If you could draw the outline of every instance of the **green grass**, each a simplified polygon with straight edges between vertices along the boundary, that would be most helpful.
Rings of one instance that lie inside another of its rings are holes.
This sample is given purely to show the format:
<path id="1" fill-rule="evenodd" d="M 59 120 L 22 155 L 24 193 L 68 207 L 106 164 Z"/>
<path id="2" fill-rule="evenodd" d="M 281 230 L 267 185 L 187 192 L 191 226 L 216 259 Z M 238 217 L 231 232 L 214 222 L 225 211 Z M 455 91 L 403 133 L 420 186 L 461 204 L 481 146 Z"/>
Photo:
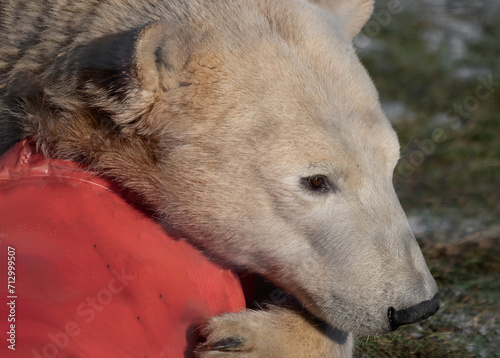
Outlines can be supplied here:
<path id="1" fill-rule="evenodd" d="M 467 357 L 500 357 L 500 264 L 500 250 L 493 239 L 471 243 L 455 244 L 443 243 L 435 244 L 427 241 L 423 248 L 429 267 L 439 286 L 442 303 L 440 310 L 436 315 L 425 321 L 414 325 L 403 327 L 391 334 L 378 337 L 358 337 L 357 357 Z"/>
<path id="2" fill-rule="evenodd" d="M 393 17 L 391 21 L 372 42 L 378 43 L 374 48 L 360 49 L 360 56 L 373 78 L 383 100 L 399 101 L 405 105 L 406 112 L 401 118 L 395 118 L 394 126 L 398 133 L 403 150 L 401 163 L 395 174 L 405 173 L 405 167 L 419 149 L 417 142 L 432 140 L 432 133 L 437 129 L 442 131 L 447 139 L 436 142 L 433 154 L 424 156 L 424 161 L 412 166 L 412 174 L 399 179 L 396 184 L 403 206 L 411 210 L 432 207 L 439 214 L 442 208 L 445 212 L 449 207 L 460 210 L 462 215 L 473 217 L 482 211 L 500 218 L 500 190 L 497 190 L 500 172 L 500 62 L 496 54 L 500 54 L 500 28 L 498 24 L 482 23 L 472 15 L 468 21 L 481 29 L 481 41 L 473 40 L 464 41 L 467 51 L 459 58 L 453 58 L 451 43 L 457 34 L 451 30 L 444 30 L 438 23 L 423 18 L 421 14 L 404 11 Z M 467 101 L 475 101 L 476 89 L 487 76 L 492 76 L 495 83 L 485 100 L 477 100 L 478 108 L 473 111 L 457 111 L 454 105 L 470 106 Z M 445 38 L 438 49 L 429 49 L 427 32 L 438 31 Z M 466 78 L 457 77 L 457 72 L 464 68 L 481 69 L 480 73 Z M 384 9 L 384 1 L 378 1 L 378 7 Z"/>
<path id="3" fill-rule="evenodd" d="M 396 101 L 404 106 L 405 112 L 392 120 L 398 134 L 402 149 L 402 158 L 395 172 L 395 186 L 403 206 L 409 215 L 423 215 L 430 222 L 443 225 L 429 225 L 424 233 L 419 234 L 419 240 L 430 269 L 439 284 L 442 306 L 436 315 L 421 323 L 401 328 L 392 334 L 376 337 L 359 337 L 356 357 L 500 357 L 500 115 L 500 85 L 495 85 L 486 98 L 477 101 L 478 106 L 473 111 L 457 112 L 454 105 L 463 105 L 477 97 L 475 91 L 482 79 L 489 75 L 500 84 L 500 22 L 488 17 L 489 9 L 483 7 L 463 13 L 455 12 L 445 13 L 437 20 L 415 3 L 403 1 L 404 11 L 393 16 L 389 24 L 381 27 L 381 32 L 370 39 L 372 46 L 359 49 L 360 58 L 372 76 L 383 102 Z M 480 35 L 470 39 L 449 27 L 454 21 L 463 21 L 479 31 Z M 433 142 L 432 151 L 423 153 L 420 143 L 432 141 L 437 129 L 447 137 Z M 455 37 L 462 38 L 465 51 L 457 57 L 453 43 Z M 430 32 L 441 34 L 439 46 L 430 46 Z M 456 9 L 473 3 L 454 0 L 450 9 Z M 376 12 L 387 9 L 387 1 L 378 0 Z"/>

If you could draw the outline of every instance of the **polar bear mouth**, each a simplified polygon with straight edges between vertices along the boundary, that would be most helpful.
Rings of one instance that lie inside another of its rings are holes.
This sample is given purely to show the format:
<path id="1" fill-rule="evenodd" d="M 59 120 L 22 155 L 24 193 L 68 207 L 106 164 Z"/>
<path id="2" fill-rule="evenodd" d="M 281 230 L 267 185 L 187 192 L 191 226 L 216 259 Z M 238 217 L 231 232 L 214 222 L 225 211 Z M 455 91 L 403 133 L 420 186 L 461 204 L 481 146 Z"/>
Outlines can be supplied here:
<path id="1" fill-rule="evenodd" d="M 349 338 L 349 333 L 331 325 L 322 319 L 315 315 L 305 308 L 303 304 L 289 292 L 287 292 L 261 276 L 256 275 L 252 277 L 256 280 L 252 300 L 246 304 L 249 309 L 265 310 L 277 306 L 299 312 L 317 328 L 326 334 L 338 344 L 345 344 Z M 245 286 L 245 279 L 242 277 L 243 286 Z"/>
<path id="2" fill-rule="evenodd" d="M 253 298 L 247 302 L 247 307 L 251 309 L 265 310 L 273 306 L 281 307 L 300 312 L 305 316 L 316 326 L 332 335 L 333 339 L 340 340 L 344 339 L 345 332 L 331 325 L 311 312 L 296 298 L 291 293 L 287 292 L 262 276 L 255 275 L 254 278 L 256 282 L 253 288 Z M 426 319 L 435 314 L 439 309 L 440 305 L 439 294 L 437 293 L 430 299 L 409 307 L 401 309 L 396 309 L 392 306 L 387 309 L 387 326 L 392 332 L 401 326 L 416 323 Z"/>

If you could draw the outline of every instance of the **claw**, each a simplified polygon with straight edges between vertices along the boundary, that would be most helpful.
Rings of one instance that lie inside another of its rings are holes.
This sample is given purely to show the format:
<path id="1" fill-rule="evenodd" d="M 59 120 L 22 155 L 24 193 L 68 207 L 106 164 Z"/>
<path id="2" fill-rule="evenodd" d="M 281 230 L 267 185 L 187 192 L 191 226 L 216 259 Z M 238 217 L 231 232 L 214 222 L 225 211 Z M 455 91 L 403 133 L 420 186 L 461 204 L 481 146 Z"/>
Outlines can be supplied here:
<path id="1" fill-rule="evenodd" d="M 206 344 L 204 348 L 207 350 L 228 351 L 237 351 L 241 350 L 242 346 L 245 342 L 245 339 L 244 339 L 240 337 L 230 337 L 211 344 Z"/>

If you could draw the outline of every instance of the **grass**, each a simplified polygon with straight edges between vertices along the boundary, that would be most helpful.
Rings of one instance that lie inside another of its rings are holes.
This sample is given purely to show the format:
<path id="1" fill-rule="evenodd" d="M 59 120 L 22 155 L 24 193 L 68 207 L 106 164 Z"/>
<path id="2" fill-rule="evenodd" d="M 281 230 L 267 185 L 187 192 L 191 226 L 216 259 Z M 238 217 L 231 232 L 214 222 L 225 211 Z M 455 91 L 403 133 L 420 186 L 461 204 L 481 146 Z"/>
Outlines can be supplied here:
<path id="1" fill-rule="evenodd" d="M 442 305 L 438 313 L 426 321 L 401 328 L 392 334 L 376 337 L 358 337 L 357 357 L 500 357 L 500 118 L 500 63 L 496 54 L 500 53 L 500 22 L 490 20 L 496 18 L 486 6 L 495 2 L 468 2 L 454 0 L 448 1 L 449 11 L 437 17 L 423 5 L 403 1 L 404 11 L 393 16 L 389 24 L 380 27 L 381 31 L 369 39 L 370 46 L 358 49 L 361 59 L 368 69 L 380 93 L 382 103 L 399 103 L 405 109 L 392 118 L 402 146 L 402 158 L 395 172 L 395 186 L 403 206 L 410 216 L 419 215 L 425 218 L 425 230 L 417 234 L 429 267 L 439 285 Z M 495 81 L 487 95 L 480 100 L 475 92 L 477 88 L 488 75 Z M 453 27 L 453 23 L 469 26 L 480 36 L 470 37 Z M 387 1 L 379 0 L 375 12 L 387 9 Z M 445 139 L 435 140 L 436 129 L 444 133 Z M 457 105 L 463 107 L 462 111 L 455 110 Z M 457 46 L 463 50 L 458 56 Z"/>
<path id="2" fill-rule="evenodd" d="M 427 240 L 422 247 L 429 267 L 439 286 L 442 304 L 438 314 L 423 322 L 414 325 L 403 327 L 391 334 L 378 337 L 358 337 L 356 357 L 407 357 L 411 358 L 430 357 L 462 357 L 466 358 L 479 357 L 500 357 L 500 299 L 500 250 L 493 239 L 475 242 L 455 243 L 433 243 Z"/>
<path id="3" fill-rule="evenodd" d="M 496 189 L 500 175 L 500 63 L 493 54 L 500 53 L 500 28 L 499 24 L 483 23 L 471 16 L 470 22 L 481 32 L 481 41 L 463 39 L 463 45 L 468 50 L 460 57 L 455 59 L 451 44 L 459 37 L 454 30 L 447 29 L 417 13 L 403 11 L 392 20 L 373 41 L 375 46 L 360 50 L 361 58 L 372 76 L 383 101 L 398 101 L 404 105 L 405 113 L 398 118 L 392 118 L 403 148 L 401 165 L 395 171 L 398 180 L 396 187 L 404 207 L 412 210 L 431 207 L 445 211 L 449 208 L 460 209 L 462 215 L 475 217 L 479 211 L 489 212 L 489 216 L 500 217 L 500 191 Z M 434 143 L 432 154 L 423 153 L 423 160 L 418 156 L 419 148 L 418 143 L 432 140 L 432 132 L 440 129 L 446 139 Z M 477 99 L 476 90 L 490 75 L 494 83 L 482 99 Z M 436 33 L 443 38 L 438 49 L 429 48 L 430 32 Z M 459 76 L 460 71 L 480 71 L 465 78 Z M 379 1 L 379 7 L 384 8 L 384 1 Z M 461 106 L 462 110 L 456 110 L 456 106 Z"/>

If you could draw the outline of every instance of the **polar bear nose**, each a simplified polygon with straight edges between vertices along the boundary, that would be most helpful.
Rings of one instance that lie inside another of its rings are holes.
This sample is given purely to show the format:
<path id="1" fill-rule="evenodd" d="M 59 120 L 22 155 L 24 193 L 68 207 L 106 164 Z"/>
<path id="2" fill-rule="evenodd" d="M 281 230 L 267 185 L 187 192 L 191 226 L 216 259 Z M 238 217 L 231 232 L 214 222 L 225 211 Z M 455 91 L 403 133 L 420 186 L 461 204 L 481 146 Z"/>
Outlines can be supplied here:
<path id="1" fill-rule="evenodd" d="M 427 300 L 419 303 L 419 304 L 400 310 L 396 310 L 391 306 L 388 311 L 388 316 L 391 330 L 394 331 L 399 327 L 403 325 L 415 323 L 428 318 L 437 312 L 440 305 L 439 296 L 437 293 L 431 300 Z"/>

